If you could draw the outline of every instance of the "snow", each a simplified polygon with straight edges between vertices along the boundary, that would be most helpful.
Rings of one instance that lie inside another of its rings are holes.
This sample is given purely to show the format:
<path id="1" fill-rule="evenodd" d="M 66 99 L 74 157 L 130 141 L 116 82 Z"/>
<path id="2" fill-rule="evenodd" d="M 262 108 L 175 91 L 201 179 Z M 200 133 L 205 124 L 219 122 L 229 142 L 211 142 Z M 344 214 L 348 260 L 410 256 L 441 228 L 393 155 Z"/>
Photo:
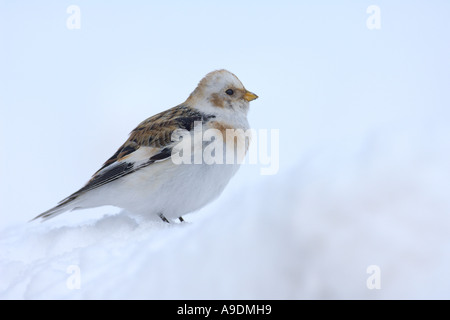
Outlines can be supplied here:
<path id="1" fill-rule="evenodd" d="M 0 242 L 1 298 L 50 299 L 131 299 L 204 299 L 393 298 L 446 298 L 449 294 L 450 245 L 448 235 L 450 201 L 448 197 L 450 152 L 434 148 L 424 141 L 415 141 L 413 149 L 403 145 L 404 132 L 374 135 L 370 147 L 360 146 L 337 158 L 335 148 L 323 149 L 281 175 L 263 178 L 261 183 L 248 183 L 235 189 L 199 214 L 187 216 L 188 223 L 169 224 L 134 216 L 122 211 L 116 214 L 107 214 L 95 220 L 87 218 L 83 222 L 66 220 L 15 226 L 3 230 Z M 381 290 L 369 290 L 366 285 L 367 268 L 372 265 L 380 266 L 381 274 Z M 72 265 L 80 270 L 80 289 L 71 289 L 67 282 L 72 275 L 66 271 Z M 435 129 L 436 134 L 450 133 Z M 319 168 L 328 170 L 326 174 L 320 173 Z M 68 217 L 80 214 L 71 212 Z M 401 147 L 407 149 L 398 154 Z"/>
<path id="2" fill-rule="evenodd" d="M 396 4 L 381 2 L 381 30 L 367 30 L 367 5 L 348 3 L 312 6 L 283 0 L 280 5 L 239 3 L 238 23 L 230 25 L 227 11 L 234 2 L 221 6 L 199 2 L 177 5 L 177 10 L 167 4 L 111 5 L 81 3 L 81 30 L 66 30 L 66 7 L 55 5 L 1 3 L 0 33 L 0 84 L 0 299 L 415 299 L 450 298 L 450 148 L 449 47 L 447 39 L 449 4 L 445 2 Z M 252 102 L 248 119 L 254 130 L 279 130 L 279 171 L 273 175 L 261 175 L 264 163 L 244 165 L 218 199 L 198 212 L 185 217 L 187 223 L 168 224 L 110 207 L 71 212 L 43 223 L 26 223 L 83 185 L 142 119 L 183 101 L 203 75 L 217 68 L 226 68 L 238 75 L 246 87 L 261 98 Z M 229 34 L 241 34 L 244 29 L 249 37 L 230 39 Z M 211 25 L 198 40 L 195 36 L 205 24 Z M 370 283 L 380 284 L 380 289 L 370 289 Z"/>

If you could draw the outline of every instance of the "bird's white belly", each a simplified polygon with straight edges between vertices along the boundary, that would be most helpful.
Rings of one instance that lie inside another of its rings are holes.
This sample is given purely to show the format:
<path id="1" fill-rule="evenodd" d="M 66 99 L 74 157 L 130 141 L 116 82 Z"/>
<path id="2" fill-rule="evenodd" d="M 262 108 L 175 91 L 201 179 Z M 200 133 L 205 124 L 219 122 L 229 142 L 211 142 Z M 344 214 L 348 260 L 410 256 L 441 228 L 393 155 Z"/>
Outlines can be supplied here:
<path id="1" fill-rule="evenodd" d="M 113 205 L 140 215 L 156 215 L 163 214 L 166 218 L 174 219 L 199 209 L 219 196 L 240 166 L 236 164 L 187 164 L 175 165 L 169 160 L 139 170 L 132 174 L 98 189 L 86 201 L 86 207 L 93 207 L 103 205 Z"/>
<path id="2" fill-rule="evenodd" d="M 190 163 L 179 163 L 172 158 L 159 162 L 154 163 L 121 178 L 89 192 L 80 207 L 92 207 L 104 205 L 111 205 L 123 208 L 131 212 L 141 215 L 163 215 L 169 219 L 175 219 L 186 214 L 197 210 L 217 198 L 222 192 L 232 177 L 237 171 L 248 146 L 249 141 L 242 137 L 242 141 L 235 146 L 234 141 L 223 144 L 223 152 L 216 154 L 215 162 L 205 160 L 206 148 L 210 142 L 193 140 Z M 203 159 L 199 165 L 195 160 L 199 154 L 199 159 Z M 230 162 L 226 154 L 233 155 Z M 242 123 L 244 128 L 248 127 L 247 123 Z"/>

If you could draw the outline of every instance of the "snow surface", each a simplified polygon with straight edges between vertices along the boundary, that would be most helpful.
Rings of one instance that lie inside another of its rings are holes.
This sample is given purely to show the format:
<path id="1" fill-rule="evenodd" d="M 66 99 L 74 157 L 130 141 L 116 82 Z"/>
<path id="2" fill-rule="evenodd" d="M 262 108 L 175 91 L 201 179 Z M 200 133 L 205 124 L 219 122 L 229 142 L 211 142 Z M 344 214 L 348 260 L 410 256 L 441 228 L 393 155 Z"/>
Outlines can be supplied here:
<path id="1" fill-rule="evenodd" d="M 81 30 L 67 30 L 67 2 L 0 2 L 0 285 L 0 299 L 300 299 L 330 298 L 345 299 L 450 298 L 450 94 L 449 1 L 377 1 L 381 9 L 381 30 L 369 30 L 366 25 L 368 3 L 342 0 L 308 4 L 298 1 L 231 1 L 221 4 L 206 1 L 121 3 L 80 1 Z M 267 176 L 259 174 L 263 164 L 243 166 L 217 201 L 186 217 L 187 223 L 170 225 L 108 207 L 67 213 L 45 223 L 26 223 L 83 185 L 116 150 L 139 121 L 184 101 L 204 74 L 221 67 L 234 72 L 259 99 L 251 103 L 249 121 L 254 130 L 279 130 L 279 173 Z M 381 289 L 369 289 L 366 282 L 372 278 L 371 266 L 378 266 Z"/>
<path id="2" fill-rule="evenodd" d="M 422 131 L 379 133 L 371 137 L 371 143 L 347 152 L 345 158 L 337 157 L 334 148 L 327 148 L 305 159 L 286 174 L 268 177 L 261 183 L 243 185 L 219 200 L 198 216 L 188 216 L 189 223 L 169 225 L 159 221 L 146 220 L 123 212 L 94 220 L 76 221 L 71 225 L 69 221 L 17 226 L 3 230 L 0 242 L 1 298 L 50 299 L 144 298 L 155 299 L 237 299 L 358 298 L 448 298 L 450 293 L 450 244 L 448 235 L 450 204 L 448 195 L 450 152 L 430 142 L 442 135 L 448 136 L 449 129 L 440 128 L 427 133 L 427 139 L 421 139 Z M 378 265 L 381 271 L 381 290 L 369 290 L 366 285 L 369 265 Z M 80 268 L 80 289 L 70 289 L 66 283 L 71 276 L 67 269 L 72 264 Z M 327 169 L 327 174 L 317 174 L 322 169 Z"/>

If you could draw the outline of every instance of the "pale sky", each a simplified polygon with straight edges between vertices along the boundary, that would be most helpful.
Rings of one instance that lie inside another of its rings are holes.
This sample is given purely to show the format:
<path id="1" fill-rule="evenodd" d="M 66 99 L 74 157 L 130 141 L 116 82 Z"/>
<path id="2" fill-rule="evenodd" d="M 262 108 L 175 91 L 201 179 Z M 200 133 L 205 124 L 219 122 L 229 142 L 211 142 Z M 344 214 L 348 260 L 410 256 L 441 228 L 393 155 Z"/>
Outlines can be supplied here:
<path id="1" fill-rule="evenodd" d="M 308 153 L 323 145 L 336 144 L 344 146 L 362 142 L 373 132 L 388 127 L 432 127 L 449 119 L 450 56 L 449 23 L 450 1 L 321 1 L 319 5 L 300 1 L 230 1 L 219 3 L 203 1 L 133 1 L 2 1 L 0 5 L 0 210 L 4 223 L 26 221 L 82 186 L 107 158 L 112 155 L 135 126 L 149 116 L 183 102 L 205 74 L 215 69 L 226 68 L 236 74 L 248 89 L 261 97 L 250 105 L 249 121 L 255 129 L 280 129 L 280 172 L 297 163 Z M 246 167 L 235 177 L 234 186 L 253 180 L 266 179 L 258 174 L 260 168 Z M 375 4 L 380 10 L 380 29 L 369 30 L 367 8 Z M 66 21 L 72 17 L 66 11 L 71 4 L 80 8 L 79 29 L 68 29 Z"/>

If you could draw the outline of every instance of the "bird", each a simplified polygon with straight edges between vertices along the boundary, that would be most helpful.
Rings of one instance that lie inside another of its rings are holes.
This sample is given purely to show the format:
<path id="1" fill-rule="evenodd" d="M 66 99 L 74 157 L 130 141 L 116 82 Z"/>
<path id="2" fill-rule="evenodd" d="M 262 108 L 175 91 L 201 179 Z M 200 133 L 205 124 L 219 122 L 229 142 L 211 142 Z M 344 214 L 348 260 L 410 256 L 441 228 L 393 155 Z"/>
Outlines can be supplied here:
<path id="1" fill-rule="evenodd" d="M 234 145 L 235 138 L 228 140 L 229 134 L 235 131 L 246 132 L 250 129 L 248 120 L 249 102 L 258 99 L 257 95 L 246 89 L 236 75 L 224 69 L 210 72 L 202 78 L 195 89 L 183 103 L 152 116 L 142 122 L 130 133 L 128 138 L 112 156 L 108 159 L 83 187 L 61 201 L 54 207 L 38 215 L 33 220 L 45 221 L 65 212 L 109 205 L 115 206 L 139 215 L 155 217 L 167 223 L 177 221 L 184 222 L 183 216 L 198 210 L 219 197 L 240 166 L 240 161 L 225 162 L 225 153 L 236 152 L 232 159 L 236 160 L 239 146 Z M 217 156 L 216 162 L 196 161 L 214 142 L 218 147 L 210 155 Z M 245 141 L 241 146 L 241 156 L 247 152 L 251 137 Z M 215 138 L 205 139 L 201 136 L 211 130 Z M 179 163 L 173 160 L 181 158 L 187 161 Z M 196 135 L 200 135 L 200 141 Z"/>

